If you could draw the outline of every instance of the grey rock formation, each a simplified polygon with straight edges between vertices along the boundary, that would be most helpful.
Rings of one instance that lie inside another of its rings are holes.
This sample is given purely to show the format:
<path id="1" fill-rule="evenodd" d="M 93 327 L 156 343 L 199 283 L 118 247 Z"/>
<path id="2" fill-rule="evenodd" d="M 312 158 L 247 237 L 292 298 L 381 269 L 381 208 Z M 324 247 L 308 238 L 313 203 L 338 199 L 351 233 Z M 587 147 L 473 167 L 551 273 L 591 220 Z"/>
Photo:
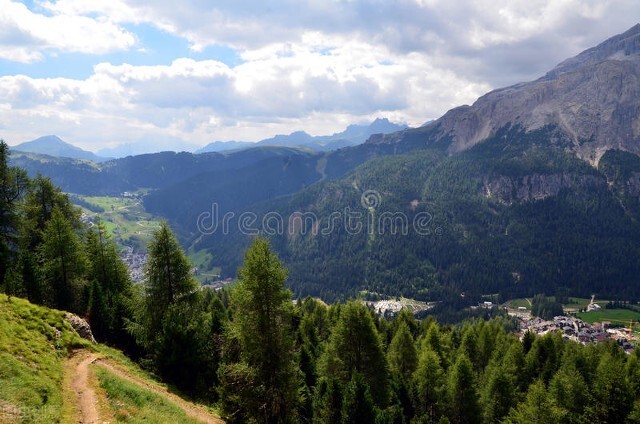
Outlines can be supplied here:
<path id="1" fill-rule="evenodd" d="M 69 312 L 65 312 L 65 318 L 76 332 L 79 336 L 92 342 L 93 343 L 97 343 L 92 333 L 91 328 L 88 322 L 80 317 L 76 315 Z"/>
<path id="2" fill-rule="evenodd" d="M 610 149 L 618 149 L 640 154 L 640 23 L 624 33 L 608 39 L 599 45 L 563 62 L 538 80 L 519 84 L 492 91 L 481 97 L 472 106 L 462 106 L 451 110 L 429 126 L 394 134 L 372 138 L 368 141 L 373 144 L 400 143 L 422 137 L 425 143 L 435 143 L 446 144 L 450 153 L 463 151 L 483 141 L 507 125 L 520 125 L 526 130 L 535 130 L 550 124 L 558 126 L 572 140 L 568 150 L 582 159 L 596 165 L 603 153 Z"/>
<path id="3" fill-rule="evenodd" d="M 515 178 L 505 176 L 489 177 L 485 177 L 483 181 L 482 188 L 483 193 L 486 197 L 496 199 L 501 203 L 509 205 L 514 203 L 539 200 L 552 196 L 556 196 L 562 189 L 567 188 L 603 187 L 607 185 L 604 178 L 592 175 L 556 174 L 533 174 Z"/>
<path id="4" fill-rule="evenodd" d="M 487 138 L 506 125 L 520 124 L 527 130 L 534 130 L 549 124 L 556 124 L 569 135 L 573 143 L 571 150 L 579 157 L 595 164 L 605 151 L 614 148 L 640 154 L 640 25 L 636 25 L 628 31 L 563 62 L 545 76 L 533 82 L 524 83 L 493 91 L 481 97 L 471 106 L 464 106 L 450 111 L 441 118 L 441 131 L 454 139 L 449 149 L 453 152 L 464 150 Z"/>

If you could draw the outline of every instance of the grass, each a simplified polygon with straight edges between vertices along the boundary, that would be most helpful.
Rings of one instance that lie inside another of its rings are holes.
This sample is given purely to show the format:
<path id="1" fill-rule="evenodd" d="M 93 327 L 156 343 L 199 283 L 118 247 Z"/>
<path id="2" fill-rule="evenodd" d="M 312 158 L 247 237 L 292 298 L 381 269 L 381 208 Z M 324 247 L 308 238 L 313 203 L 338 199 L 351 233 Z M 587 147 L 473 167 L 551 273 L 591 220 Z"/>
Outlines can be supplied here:
<path id="1" fill-rule="evenodd" d="M 57 422 L 63 418 L 61 388 L 64 371 L 64 362 L 72 349 L 82 347 L 90 348 L 90 343 L 80 338 L 65 320 L 63 312 L 34 305 L 23 299 L 12 297 L 10 302 L 5 294 L 0 294 L 0 422 L 13 422 L 46 423 Z"/>
<path id="2" fill-rule="evenodd" d="M 565 309 L 578 311 L 576 310 L 585 309 L 586 311 L 587 306 L 592 300 L 589 298 L 583 298 L 569 297 L 569 303 L 563 306 Z M 609 303 L 609 300 L 605 300 L 596 298 L 594 302 L 604 308 L 605 305 Z"/>
<path id="3" fill-rule="evenodd" d="M 506 304 L 503 305 L 516 309 L 519 307 L 526 307 L 528 310 L 531 309 L 531 302 L 530 304 L 531 299 L 521 298 L 519 299 L 512 299 L 504 303 Z"/>
<path id="4" fill-rule="evenodd" d="M 625 320 L 627 326 L 629 320 L 640 321 L 640 312 L 638 312 L 626 309 L 601 309 L 603 310 L 581 313 L 577 313 L 576 316 L 582 320 L 588 323 L 607 321 L 611 321 L 613 325 L 625 326 Z M 616 322 L 618 321 L 624 321 L 622 322 Z"/>
<path id="5" fill-rule="evenodd" d="M 99 216 L 109 233 L 114 237 L 114 241 L 119 245 L 132 247 L 137 250 L 145 250 L 155 231 L 161 223 L 157 218 L 146 212 L 140 200 L 133 198 L 106 196 L 90 196 L 74 195 L 85 202 L 103 209 L 105 212 L 94 212 L 82 207 L 83 212 L 90 217 Z M 204 249 L 196 251 L 189 249 L 187 255 L 194 267 L 197 267 L 200 272 L 196 277 L 201 283 L 207 280 L 215 280 L 214 276 L 220 273 L 220 268 L 213 266 L 213 256 Z"/>
<path id="6" fill-rule="evenodd" d="M 116 242 L 120 245 L 130 246 L 139 249 L 144 249 L 151 238 L 155 229 L 159 227 L 159 221 L 150 214 L 145 211 L 140 200 L 133 198 L 106 196 L 86 196 L 78 195 L 77 197 L 90 204 L 103 209 L 104 212 L 96 213 L 84 208 L 82 209 L 88 216 L 92 217 L 99 216 L 104 223 L 107 229 L 113 236 Z"/>
<path id="7" fill-rule="evenodd" d="M 118 422 L 135 423 L 161 422 L 174 423 L 195 423 L 199 422 L 189 418 L 182 409 L 160 396 L 152 392 L 120 378 L 101 367 L 94 367 L 101 388 L 105 391 L 108 397 L 110 406 Z"/>

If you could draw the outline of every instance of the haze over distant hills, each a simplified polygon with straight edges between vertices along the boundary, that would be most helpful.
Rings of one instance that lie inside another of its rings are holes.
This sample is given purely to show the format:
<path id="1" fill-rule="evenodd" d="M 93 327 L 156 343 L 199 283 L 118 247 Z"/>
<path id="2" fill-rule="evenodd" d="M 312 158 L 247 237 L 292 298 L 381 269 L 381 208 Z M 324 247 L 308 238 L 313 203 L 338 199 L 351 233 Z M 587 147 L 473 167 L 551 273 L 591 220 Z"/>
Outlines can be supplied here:
<path id="1" fill-rule="evenodd" d="M 89 151 L 84 150 L 71 144 L 65 142 L 57 136 L 53 135 L 48 135 L 10 147 L 14 150 L 24 152 L 42 154 L 57 157 L 62 157 L 74 159 L 79 159 L 90 160 L 96 162 L 100 162 L 109 160 L 109 158 L 99 156 Z"/>
<path id="2" fill-rule="evenodd" d="M 304 147 L 319 151 L 329 151 L 344 147 L 357 145 L 363 143 L 373 134 L 386 134 L 396 132 L 407 128 L 406 124 L 398 124 L 390 122 L 387 118 L 379 118 L 367 125 L 350 125 L 343 131 L 332 135 L 320 136 L 312 136 L 303 131 L 297 131 L 287 135 L 279 135 L 256 142 L 228 141 L 227 142 L 219 141 L 213 142 L 198 150 L 194 153 L 217 152 L 242 148 L 254 147 L 258 145 L 298 147 Z"/>

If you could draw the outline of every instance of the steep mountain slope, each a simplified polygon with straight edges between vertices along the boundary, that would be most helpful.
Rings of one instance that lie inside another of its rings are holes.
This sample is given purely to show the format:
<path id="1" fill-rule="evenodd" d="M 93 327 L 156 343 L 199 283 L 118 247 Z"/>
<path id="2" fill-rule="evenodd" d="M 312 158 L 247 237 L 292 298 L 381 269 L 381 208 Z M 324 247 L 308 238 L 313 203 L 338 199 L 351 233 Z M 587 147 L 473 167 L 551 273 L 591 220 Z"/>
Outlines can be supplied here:
<path id="1" fill-rule="evenodd" d="M 102 162 L 108 160 L 108 158 L 101 157 L 65 142 L 55 135 L 49 135 L 27 142 L 22 143 L 12 147 L 13 150 L 24 152 L 34 153 L 57 157 L 66 158 L 88 160 L 96 162 Z"/>
<path id="2" fill-rule="evenodd" d="M 363 145 L 329 154 L 324 172 L 338 181 L 324 181 L 287 198 L 255 205 L 246 209 L 259 212 L 255 221 L 262 231 L 272 235 L 274 244 L 290 267 L 290 281 L 296 293 L 320 295 L 330 299 L 361 290 L 431 299 L 457 298 L 476 299 L 478 294 L 499 293 L 509 296 L 564 290 L 587 295 L 593 292 L 632 298 L 640 296 L 640 159 L 639 121 L 640 61 L 638 40 L 640 25 L 562 64 L 539 80 L 487 93 L 471 106 L 454 109 L 430 125 L 387 135 L 373 136 Z M 209 248 L 226 275 L 233 275 L 250 235 L 233 230 L 194 238 L 197 248 Z M 346 175 L 330 171 L 339 162 L 342 172 L 376 156 L 400 155 L 373 159 Z M 360 225 L 354 232 L 345 219 L 348 213 L 355 213 Z M 373 209 L 360 202 L 372 194 L 381 203 Z M 274 214 L 282 221 L 281 227 L 266 225 Z"/>
<path id="3" fill-rule="evenodd" d="M 448 156 L 441 151 L 429 149 L 409 154 L 375 159 L 366 163 L 342 179 L 322 182 L 287 198 L 247 208 L 257 213 L 253 226 L 269 235 L 290 269 L 290 283 L 296 293 L 318 295 L 331 300 L 360 290 L 432 300 L 453 299 L 466 292 L 466 300 L 473 301 L 480 294 L 499 293 L 508 297 L 544 292 L 553 293 L 559 288 L 586 295 L 594 293 L 633 298 L 640 296 L 640 207 L 640 157 L 620 151 L 608 151 L 601 159 L 598 169 L 564 151 L 562 142 L 550 147 L 550 141 L 563 138 L 560 128 L 547 127 L 529 133 L 519 128 L 498 132 L 494 137 L 462 153 Z M 208 248 L 226 273 L 232 276 L 241 260 L 241 251 L 251 239 L 250 232 L 237 230 L 236 221 L 231 221 L 230 231 L 204 235 L 196 240 L 196 248 Z"/>
<path id="4" fill-rule="evenodd" d="M 14 297 L 9 300 L 6 295 L 0 294 L 0 303 L 0 398 L 0 423 L 43 423 L 112 422 L 124 420 L 134 422 L 196 422 L 221 423 L 220 418 L 203 406 L 191 403 L 168 391 L 166 387 L 154 381 L 120 352 L 106 346 L 92 343 L 79 337 L 64 317 L 64 312 L 32 304 L 26 300 Z"/>
<path id="5" fill-rule="evenodd" d="M 372 139 L 372 143 L 404 143 L 405 137 L 413 136 L 433 127 L 438 131 L 430 137 L 423 137 L 423 144 L 441 143 L 447 145 L 450 153 L 463 151 L 492 136 L 507 125 L 519 125 L 528 131 L 538 129 L 548 125 L 556 125 L 569 136 L 570 144 L 565 148 L 581 158 L 595 164 L 608 149 L 618 149 L 640 154 L 640 23 L 624 33 L 611 38 L 597 46 L 563 62 L 540 79 L 493 91 L 481 97 L 471 106 L 461 106 L 450 111 L 428 127 Z"/>

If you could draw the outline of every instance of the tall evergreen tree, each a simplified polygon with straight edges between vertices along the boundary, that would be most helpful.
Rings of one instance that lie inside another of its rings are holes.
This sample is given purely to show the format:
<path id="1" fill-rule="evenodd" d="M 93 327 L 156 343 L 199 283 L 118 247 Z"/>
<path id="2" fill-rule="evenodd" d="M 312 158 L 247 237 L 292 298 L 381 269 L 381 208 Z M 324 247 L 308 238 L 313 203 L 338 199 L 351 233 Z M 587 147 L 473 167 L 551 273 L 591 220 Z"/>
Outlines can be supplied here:
<path id="1" fill-rule="evenodd" d="M 86 306 L 84 296 L 85 281 L 83 280 L 86 267 L 86 259 L 79 238 L 69 222 L 65 217 L 60 209 L 56 207 L 52 212 L 50 220 L 46 222 L 43 237 L 44 241 L 39 247 L 38 252 L 43 268 L 45 281 L 52 294 L 54 307 L 78 313 L 84 313 Z"/>
<path id="2" fill-rule="evenodd" d="M 241 359 L 249 368 L 254 370 L 255 383 L 262 388 L 261 397 L 258 402 L 259 409 L 247 412 L 257 421 L 270 423 L 287 422 L 294 419 L 298 400 L 297 391 L 301 385 L 294 355 L 294 341 L 291 330 L 292 310 L 291 293 L 284 285 L 287 275 L 287 271 L 272 251 L 268 241 L 257 237 L 246 252 L 244 265 L 239 272 L 239 282 L 232 293 L 231 306 L 233 317 L 231 328 L 232 335 L 238 340 L 241 353 Z"/>
<path id="3" fill-rule="evenodd" d="M 607 423 L 617 423 L 624 422 L 627 416 L 631 411 L 633 407 L 633 396 L 631 388 L 625 375 L 625 369 L 623 360 L 617 355 L 606 352 L 600 359 L 593 384 L 593 397 L 599 401 L 593 403 L 589 408 L 588 415 L 592 422 Z"/>
<path id="4" fill-rule="evenodd" d="M 126 334 L 124 331 L 125 321 L 132 319 L 128 301 L 131 295 L 131 281 L 126 266 L 118 254 L 116 246 L 108 234 L 103 223 L 99 221 L 86 233 L 85 246 L 89 264 L 87 278 L 91 283 L 91 294 L 88 309 L 89 320 L 95 336 L 99 340 L 109 340 L 114 342 L 125 343 Z"/>
<path id="5" fill-rule="evenodd" d="M 342 404 L 343 396 L 338 382 L 333 379 L 322 378 L 316 387 L 313 405 L 313 422 L 316 424 L 340 424 L 342 420 Z"/>
<path id="6" fill-rule="evenodd" d="M 390 369 L 394 372 L 400 375 L 406 380 L 412 375 L 416 368 L 418 360 L 414 340 L 407 323 L 402 321 L 390 344 L 388 352 L 388 358 Z"/>
<path id="7" fill-rule="evenodd" d="M 480 416 L 480 411 L 475 379 L 471 362 L 465 353 L 459 353 L 456 361 L 450 370 L 448 384 L 448 396 L 450 404 L 450 418 L 452 423 L 460 424 L 477 422 Z"/>
<path id="8" fill-rule="evenodd" d="M 28 189 L 29 183 L 26 172 L 17 168 L 9 166 L 9 148 L 3 140 L 0 140 L 0 288 L 5 287 L 5 276 L 10 267 L 15 263 L 18 251 L 17 247 L 19 226 L 19 215 L 18 204 L 22 199 Z M 10 295 L 12 290 L 9 290 Z"/>
<path id="9" fill-rule="evenodd" d="M 543 424 L 554 423 L 560 421 L 562 415 L 553 404 L 547 392 L 543 380 L 536 380 L 529 388 L 525 401 L 521 403 L 514 409 L 512 409 L 509 415 L 503 422 L 510 424 Z"/>
<path id="10" fill-rule="evenodd" d="M 162 328 L 162 322 L 172 306 L 180 304 L 187 306 L 194 301 L 196 291 L 198 287 L 190 272 L 190 265 L 179 244 L 166 222 L 162 222 L 159 229 L 155 231 L 153 238 L 149 245 L 149 254 L 145 272 L 145 294 L 140 317 L 141 327 L 134 327 L 137 338 L 142 345 L 150 349 L 160 333 Z"/>
<path id="11" fill-rule="evenodd" d="M 342 407 L 342 424 L 375 423 L 376 413 L 370 392 L 369 387 L 360 374 L 356 372 L 354 372 L 351 381 L 346 385 L 345 389 Z"/>
<path id="12" fill-rule="evenodd" d="M 388 399 L 388 385 L 389 387 L 387 365 L 380 338 L 369 312 L 365 306 L 356 302 L 350 302 L 342 308 L 340 317 L 332 332 L 328 346 L 321 360 L 322 374 L 327 377 L 337 378 L 341 383 L 346 384 L 350 382 L 355 372 L 360 373 L 365 383 L 369 386 L 374 402 L 380 407 L 384 406 Z"/>
<path id="13" fill-rule="evenodd" d="M 427 347 L 421 351 L 417 368 L 412 379 L 412 397 L 416 416 L 421 416 L 426 418 L 427 422 L 435 422 L 442 414 L 446 405 L 445 378 L 444 372 L 440 364 L 440 359 L 437 353 Z"/>

